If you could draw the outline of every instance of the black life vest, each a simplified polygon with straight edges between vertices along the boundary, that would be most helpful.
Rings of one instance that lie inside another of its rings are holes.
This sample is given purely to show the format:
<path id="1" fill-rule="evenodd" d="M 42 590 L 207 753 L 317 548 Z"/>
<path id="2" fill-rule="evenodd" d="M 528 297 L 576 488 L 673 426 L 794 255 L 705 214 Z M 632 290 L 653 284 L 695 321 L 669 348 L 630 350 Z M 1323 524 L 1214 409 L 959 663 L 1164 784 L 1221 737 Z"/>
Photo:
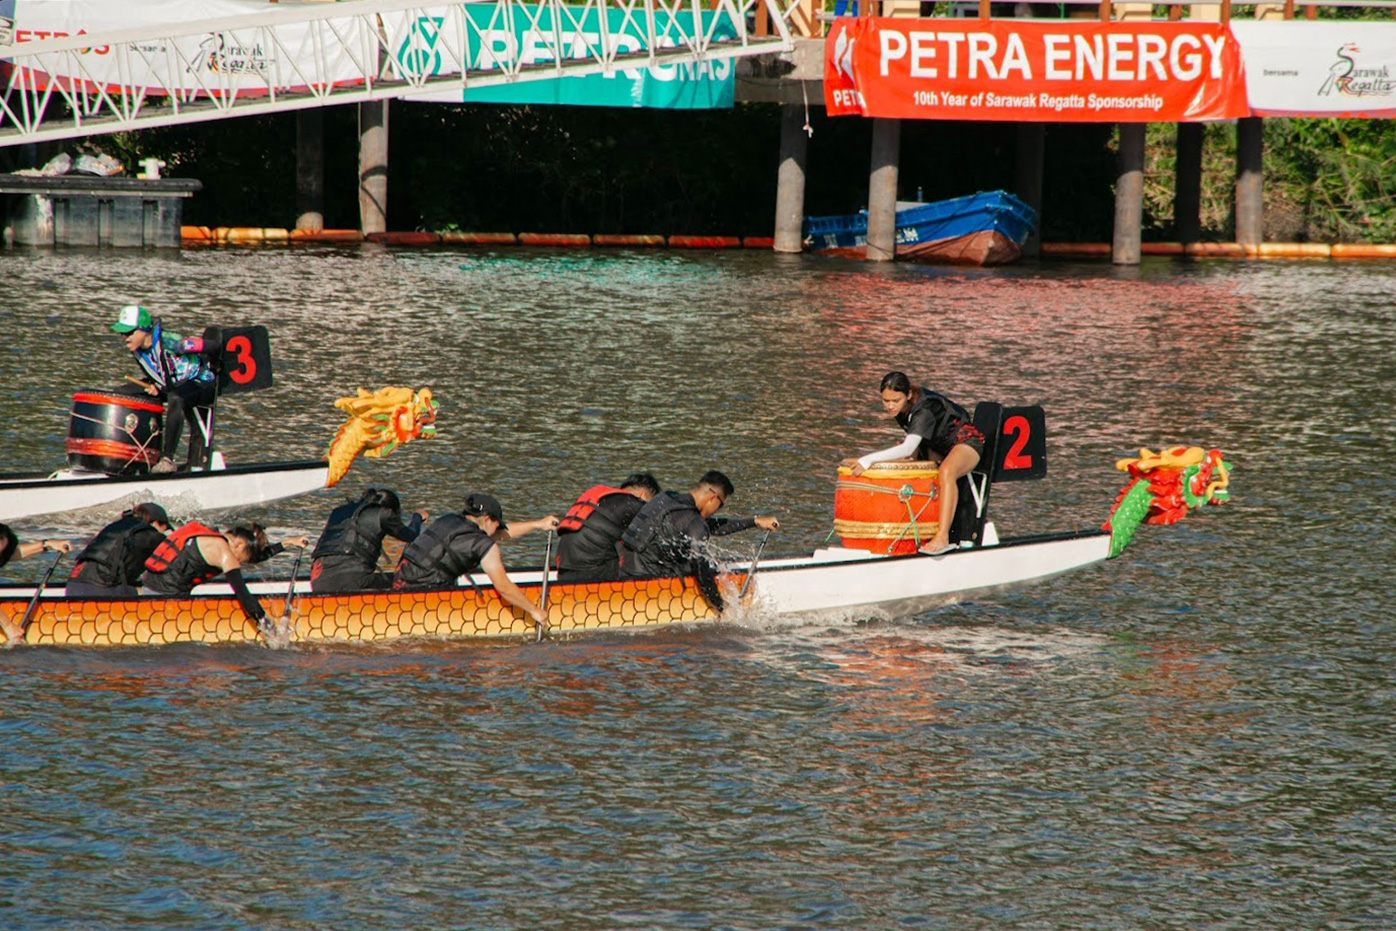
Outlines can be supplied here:
<path id="1" fill-rule="evenodd" d="M 91 584 L 109 587 L 137 584 L 148 559 L 165 537 L 159 530 L 133 514 L 129 514 L 103 528 L 78 556 L 71 575 L 75 579 L 81 578 Z"/>
<path id="2" fill-rule="evenodd" d="M 198 522 L 190 522 L 172 533 L 158 545 L 145 563 L 148 573 L 146 585 L 154 590 L 173 593 L 188 593 L 194 586 L 207 582 L 221 573 L 223 569 L 210 565 L 202 556 L 196 543 L 199 537 L 222 537 L 219 532 Z"/>
<path id="3" fill-rule="evenodd" d="M 413 586 L 449 586 L 454 584 L 456 578 L 477 568 L 494 543 L 493 539 L 475 523 L 458 514 L 447 514 L 437 519 L 420 533 L 416 539 L 404 549 L 394 580 L 394 588 Z"/>
<path id="4" fill-rule="evenodd" d="M 361 517 L 368 508 L 380 506 L 370 500 L 356 503 L 347 503 L 333 510 L 311 556 L 314 561 L 329 556 L 352 556 L 369 567 L 373 567 L 377 562 L 385 533 L 365 533 L 360 522 Z"/>
<path id="5" fill-rule="evenodd" d="M 633 576 L 658 575 L 680 572 L 691 556 L 693 542 L 687 535 L 674 532 L 675 516 L 684 512 L 702 516 L 689 495 L 673 491 L 665 491 L 651 499 L 630 523 L 622 536 L 622 573 Z"/>
<path id="6" fill-rule="evenodd" d="M 629 494 L 626 490 L 598 484 L 586 490 L 569 509 L 558 525 L 557 532 L 561 534 L 580 531 L 588 520 L 594 519 L 604 524 L 600 529 L 617 539 L 624 532 L 624 527 L 618 527 L 603 514 L 596 511 L 601 499 L 613 494 Z"/>

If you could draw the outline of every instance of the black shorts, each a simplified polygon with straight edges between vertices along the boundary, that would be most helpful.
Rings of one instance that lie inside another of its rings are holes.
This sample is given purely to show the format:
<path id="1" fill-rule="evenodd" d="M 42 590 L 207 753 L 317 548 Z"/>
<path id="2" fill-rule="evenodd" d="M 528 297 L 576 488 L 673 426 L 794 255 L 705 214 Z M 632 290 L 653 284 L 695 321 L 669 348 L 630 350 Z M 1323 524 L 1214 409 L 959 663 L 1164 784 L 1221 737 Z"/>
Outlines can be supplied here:
<path id="1" fill-rule="evenodd" d="M 965 423 L 961 425 L 955 433 L 952 445 L 965 445 L 975 450 L 982 459 L 985 447 L 985 438 L 982 432 L 972 424 Z"/>

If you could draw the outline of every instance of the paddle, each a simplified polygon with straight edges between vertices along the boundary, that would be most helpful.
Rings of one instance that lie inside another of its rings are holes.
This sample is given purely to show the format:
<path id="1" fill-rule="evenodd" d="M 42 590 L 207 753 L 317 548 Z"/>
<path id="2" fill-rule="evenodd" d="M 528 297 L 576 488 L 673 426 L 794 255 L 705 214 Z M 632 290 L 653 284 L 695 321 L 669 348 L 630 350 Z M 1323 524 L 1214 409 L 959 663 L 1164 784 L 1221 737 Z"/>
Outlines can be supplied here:
<path id="1" fill-rule="evenodd" d="M 749 568 L 741 589 L 739 593 L 739 600 L 745 598 L 749 590 L 755 575 L 759 561 L 763 553 L 772 531 L 768 529 L 765 533 L 759 545 L 756 553 Z"/>
<path id="2" fill-rule="evenodd" d="M 306 547 L 300 547 L 294 562 L 284 606 L 283 611 L 283 618 L 289 619 L 291 608 L 293 603 L 295 587 L 299 569 Z"/>
<path id="3" fill-rule="evenodd" d="M 547 600 L 552 558 L 553 536 L 553 529 L 548 530 L 543 569 L 542 583 L 539 608 L 546 613 L 547 609 Z M 537 625 L 537 641 L 541 642 L 544 635 L 544 624 L 541 620 Z"/>
<path id="4" fill-rule="evenodd" d="M 43 575 L 18 625 L 19 635 L 18 639 L 23 640 L 34 614 L 36 607 L 43 592 L 58 565 L 68 553 L 60 550 Z"/>

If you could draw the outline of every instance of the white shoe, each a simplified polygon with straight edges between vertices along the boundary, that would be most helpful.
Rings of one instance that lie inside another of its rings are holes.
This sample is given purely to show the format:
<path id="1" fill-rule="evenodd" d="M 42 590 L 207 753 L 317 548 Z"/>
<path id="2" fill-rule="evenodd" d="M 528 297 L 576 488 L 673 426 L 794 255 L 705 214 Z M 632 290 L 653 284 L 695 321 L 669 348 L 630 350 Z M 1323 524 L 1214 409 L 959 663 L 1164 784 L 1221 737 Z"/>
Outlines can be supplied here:
<path id="1" fill-rule="evenodd" d="M 169 474 L 176 472 L 176 465 L 170 458 L 162 457 L 149 469 L 152 474 Z"/>

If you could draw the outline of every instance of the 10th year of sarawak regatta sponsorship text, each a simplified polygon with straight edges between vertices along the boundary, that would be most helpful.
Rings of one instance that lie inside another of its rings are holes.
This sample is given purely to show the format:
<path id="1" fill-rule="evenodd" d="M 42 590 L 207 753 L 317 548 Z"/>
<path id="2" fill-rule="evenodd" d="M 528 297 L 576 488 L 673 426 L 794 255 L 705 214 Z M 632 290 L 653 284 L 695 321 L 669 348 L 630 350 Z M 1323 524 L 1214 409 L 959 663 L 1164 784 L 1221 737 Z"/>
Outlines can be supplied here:
<path id="1" fill-rule="evenodd" d="M 835 19 L 826 43 L 825 94 L 829 114 L 922 119 L 986 119 L 1036 121 L 1162 121 L 1230 119 L 1249 115 L 1240 50 L 1226 27 L 1217 23 L 953 22 L 860 17 Z"/>

